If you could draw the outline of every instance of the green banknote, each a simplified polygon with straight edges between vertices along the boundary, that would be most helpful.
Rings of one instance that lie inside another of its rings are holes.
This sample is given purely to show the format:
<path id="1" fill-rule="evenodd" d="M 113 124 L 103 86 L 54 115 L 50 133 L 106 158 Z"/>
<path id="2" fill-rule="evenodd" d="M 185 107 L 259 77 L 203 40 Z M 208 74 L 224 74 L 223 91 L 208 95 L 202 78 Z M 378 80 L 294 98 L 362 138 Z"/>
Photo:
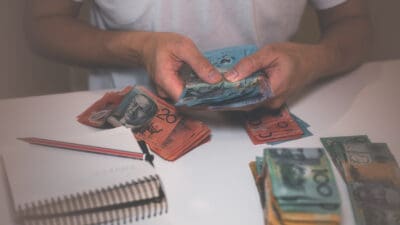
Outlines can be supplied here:
<path id="1" fill-rule="evenodd" d="M 258 179 L 257 185 L 264 184 L 259 186 L 260 194 L 260 198 L 263 204 L 264 218 L 266 224 L 329 224 L 336 225 L 340 224 L 341 219 L 340 212 L 340 200 L 338 190 L 328 160 L 323 149 L 317 148 L 265 148 L 263 157 L 256 157 L 252 170 L 257 172 L 261 177 L 262 182 Z"/>
<path id="2" fill-rule="evenodd" d="M 261 175 L 262 173 L 262 172 L 264 165 L 264 158 L 260 156 L 257 156 L 256 159 L 256 167 L 258 175 Z"/>
<path id="3" fill-rule="evenodd" d="M 264 159 L 267 165 L 270 178 L 272 185 L 272 191 L 278 202 L 281 207 L 288 205 L 288 209 L 295 205 L 322 205 L 327 208 L 338 208 L 340 204 L 340 199 L 334 176 L 331 169 L 328 159 L 322 149 L 318 148 L 298 148 L 294 149 L 284 148 L 273 148 L 264 150 Z"/>

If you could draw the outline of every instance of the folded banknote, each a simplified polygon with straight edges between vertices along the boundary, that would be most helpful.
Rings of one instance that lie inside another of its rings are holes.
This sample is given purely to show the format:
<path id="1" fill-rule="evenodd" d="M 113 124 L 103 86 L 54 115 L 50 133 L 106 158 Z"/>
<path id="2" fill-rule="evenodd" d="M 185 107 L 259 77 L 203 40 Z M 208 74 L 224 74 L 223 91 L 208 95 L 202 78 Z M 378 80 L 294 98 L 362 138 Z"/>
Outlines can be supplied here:
<path id="1" fill-rule="evenodd" d="M 179 114 L 174 106 L 155 95 L 145 88 L 140 86 L 129 86 L 120 91 L 107 92 L 103 97 L 91 105 L 91 106 L 78 116 L 78 121 L 83 124 L 99 128 L 106 128 L 124 126 L 130 128 L 138 141 L 144 141 L 150 148 L 154 152 L 163 158 L 172 161 L 177 159 L 196 147 L 210 140 L 210 130 L 204 123 Z"/>
<path id="2" fill-rule="evenodd" d="M 322 137 L 321 141 L 346 183 L 349 194 L 349 198 L 352 204 L 356 224 L 361 225 L 376 225 L 380 224 L 391 225 L 396 225 L 400 224 L 400 169 L 394 156 L 386 143 L 372 143 L 366 135 L 358 135 L 356 136 Z"/>
<path id="3" fill-rule="evenodd" d="M 257 71 L 246 78 L 236 82 L 231 82 L 224 80 L 216 84 L 210 84 L 203 81 L 199 78 L 195 72 L 188 67 L 184 67 L 180 70 L 180 74 L 185 83 L 185 88 L 175 106 L 212 110 L 233 110 L 239 108 L 256 105 L 272 97 L 273 95 L 267 76 L 263 71 Z M 218 69 L 222 74 L 228 71 L 243 58 L 254 53 L 257 49 L 257 47 L 252 45 L 247 45 L 221 49 L 207 52 L 203 54 L 217 70 Z"/>
<path id="4" fill-rule="evenodd" d="M 279 225 L 286 224 L 305 224 L 309 225 L 316 224 L 326 224 L 339 225 L 341 220 L 339 192 L 336 183 L 328 158 L 324 150 L 319 148 L 268 148 L 264 150 L 264 157 L 256 157 L 255 161 L 250 163 L 250 168 L 255 179 L 261 202 L 263 207 L 265 224 Z"/>

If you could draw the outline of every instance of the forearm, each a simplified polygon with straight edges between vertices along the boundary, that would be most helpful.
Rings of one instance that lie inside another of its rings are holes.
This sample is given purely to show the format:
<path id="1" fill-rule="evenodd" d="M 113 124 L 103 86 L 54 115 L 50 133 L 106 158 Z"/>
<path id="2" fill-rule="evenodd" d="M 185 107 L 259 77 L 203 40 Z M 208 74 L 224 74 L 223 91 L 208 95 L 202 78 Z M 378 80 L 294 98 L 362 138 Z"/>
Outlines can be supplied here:
<path id="1" fill-rule="evenodd" d="M 50 15 L 35 18 L 27 23 L 27 33 L 31 44 L 36 51 L 46 56 L 58 59 L 64 62 L 88 66 L 114 66 L 133 67 L 142 65 L 142 47 L 144 42 L 149 39 L 151 33 L 145 32 L 129 32 L 107 31 L 101 30 L 91 26 L 70 16 L 56 15 Z"/>
<path id="2" fill-rule="evenodd" d="M 364 16 L 360 16 L 358 17 L 346 18 L 331 24 L 322 31 L 322 36 L 320 41 L 314 48 L 314 59 L 313 57 L 314 64 L 314 68 L 312 69 L 313 79 L 317 79 L 323 77 L 332 75 L 350 70 L 359 65 L 367 58 L 372 43 L 371 26 L 368 18 Z"/>

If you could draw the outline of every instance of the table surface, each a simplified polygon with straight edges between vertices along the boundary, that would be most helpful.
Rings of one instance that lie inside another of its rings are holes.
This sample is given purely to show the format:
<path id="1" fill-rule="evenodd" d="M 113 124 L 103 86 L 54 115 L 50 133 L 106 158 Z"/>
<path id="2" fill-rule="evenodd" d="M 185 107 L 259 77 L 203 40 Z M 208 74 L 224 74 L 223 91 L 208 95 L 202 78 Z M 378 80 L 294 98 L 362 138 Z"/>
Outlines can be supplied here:
<path id="1" fill-rule="evenodd" d="M 212 130 L 212 140 L 190 152 L 175 162 L 169 162 L 155 156 L 156 169 L 163 181 L 169 204 L 169 214 L 162 220 L 167 224 L 185 225 L 189 222 L 193 225 L 228 224 L 232 225 L 253 224 L 263 224 L 263 215 L 256 187 L 248 167 L 249 162 L 262 155 L 262 150 L 269 145 L 253 145 L 242 126 L 236 121 L 230 121 L 231 117 L 223 113 L 202 112 L 194 116 L 205 121 Z M 288 105 L 292 112 L 311 125 L 310 129 L 314 134 L 313 136 L 280 144 L 273 147 L 322 147 L 319 137 L 366 134 L 374 142 L 386 142 L 400 163 L 400 121 L 398 117 L 400 113 L 400 87 L 400 59 L 390 61 L 370 62 L 350 73 L 314 84 L 288 101 Z M 43 96 L 0 100 L 0 123 L 2 127 L 0 131 L 0 155 L 4 150 L 4 146 L 12 146 L 16 141 L 16 137 L 32 136 L 47 137 L 63 137 L 93 133 L 96 129 L 78 124 L 75 117 L 106 92 L 104 90 L 95 92 L 80 92 Z M 0 224 L 18 224 L 14 221 L 10 194 L 6 182 L 4 168 L 0 167 Z M 339 188 L 341 192 L 343 224 L 354 224 L 345 186 L 342 180 L 338 177 Z"/>

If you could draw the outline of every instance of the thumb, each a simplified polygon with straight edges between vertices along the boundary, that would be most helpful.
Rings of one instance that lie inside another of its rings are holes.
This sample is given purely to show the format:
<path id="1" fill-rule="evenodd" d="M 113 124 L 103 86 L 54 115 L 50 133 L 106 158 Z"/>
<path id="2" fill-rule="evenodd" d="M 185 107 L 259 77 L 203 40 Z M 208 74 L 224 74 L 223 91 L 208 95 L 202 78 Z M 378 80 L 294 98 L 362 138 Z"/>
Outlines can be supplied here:
<path id="1" fill-rule="evenodd" d="M 198 76 L 200 79 L 208 83 L 217 83 L 221 81 L 223 77 L 219 71 L 202 55 L 196 47 L 192 47 L 187 49 L 180 54 L 181 60 L 182 60 L 188 64 L 194 71 Z"/>
<path id="2" fill-rule="evenodd" d="M 183 83 L 180 79 L 178 75 L 179 74 L 174 73 L 169 76 L 165 76 L 165 80 L 164 78 L 163 81 L 162 88 L 157 90 L 162 90 L 161 94 L 165 94 L 171 97 L 174 101 L 178 101 L 178 100 L 180 96 L 183 91 L 184 87 Z"/>
<path id="3" fill-rule="evenodd" d="M 259 51 L 242 59 L 234 66 L 231 70 L 224 74 L 225 79 L 226 79 L 231 82 L 235 82 L 243 79 L 249 76 L 255 72 L 266 68 L 272 63 L 276 60 L 272 54 L 269 54 L 262 51 Z"/>

